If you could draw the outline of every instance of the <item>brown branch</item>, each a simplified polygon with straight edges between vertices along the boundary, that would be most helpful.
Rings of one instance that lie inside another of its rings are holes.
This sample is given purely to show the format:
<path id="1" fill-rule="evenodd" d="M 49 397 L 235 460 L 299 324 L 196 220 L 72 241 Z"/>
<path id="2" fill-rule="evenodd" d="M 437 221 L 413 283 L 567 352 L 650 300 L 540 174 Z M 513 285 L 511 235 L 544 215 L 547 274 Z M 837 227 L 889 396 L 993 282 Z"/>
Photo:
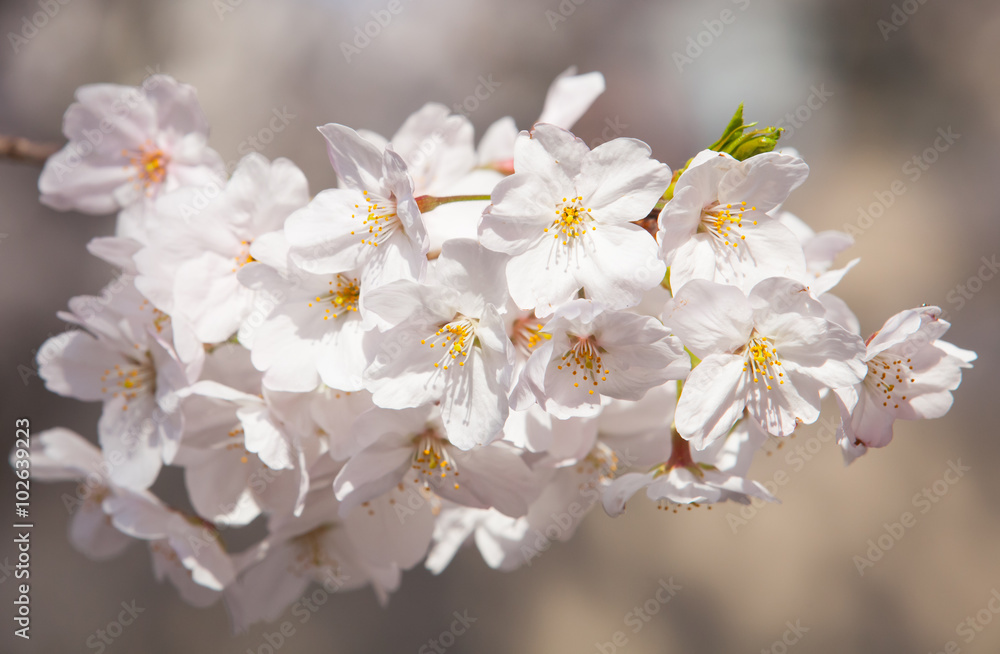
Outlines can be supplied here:
<path id="1" fill-rule="evenodd" d="M 59 150 L 59 146 L 53 144 L 39 143 L 20 137 L 13 137 L 0 134 L 0 159 L 6 159 L 41 166 L 53 154 Z"/>

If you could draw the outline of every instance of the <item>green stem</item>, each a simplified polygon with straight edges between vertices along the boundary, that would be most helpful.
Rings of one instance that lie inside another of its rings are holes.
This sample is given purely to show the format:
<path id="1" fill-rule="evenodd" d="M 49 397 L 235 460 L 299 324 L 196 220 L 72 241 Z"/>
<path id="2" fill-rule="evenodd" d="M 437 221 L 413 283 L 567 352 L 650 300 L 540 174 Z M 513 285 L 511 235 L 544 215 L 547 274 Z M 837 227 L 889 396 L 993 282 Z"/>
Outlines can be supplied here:
<path id="1" fill-rule="evenodd" d="M 437 197 L 433 196 L 426 195 L 415 198 L 419 209 L 421 213 L 425 213 L 445 204 L 456 202 L 477 201 L 491 201 L 491 195 L 461 195 Z"/>

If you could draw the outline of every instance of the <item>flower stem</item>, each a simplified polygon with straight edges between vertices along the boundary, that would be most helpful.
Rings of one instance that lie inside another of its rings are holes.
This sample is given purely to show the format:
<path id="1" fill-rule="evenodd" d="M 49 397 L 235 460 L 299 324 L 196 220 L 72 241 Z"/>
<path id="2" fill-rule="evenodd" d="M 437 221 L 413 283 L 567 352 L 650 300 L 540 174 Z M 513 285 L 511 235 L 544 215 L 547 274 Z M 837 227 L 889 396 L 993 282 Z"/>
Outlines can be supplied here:
<path id="1" fill-rule="evenodd" d="M 59 145 L 38 143 L 24 138 L 7 136 L 0 134 L 0 159 L 7 159 L 37 165 L 43 165 L 47 159 L 59 149 Z"/>
<path id="2" fill-rule="evenodd" d="M 491 201 L 491 195 L 461 195 L 437 197 L 428 195 L 424 195 L 415 198 L 419 209 L 421 213 L 425 213 L 434 209 L 441 205 L 456 202 L 479 201 Z"/>

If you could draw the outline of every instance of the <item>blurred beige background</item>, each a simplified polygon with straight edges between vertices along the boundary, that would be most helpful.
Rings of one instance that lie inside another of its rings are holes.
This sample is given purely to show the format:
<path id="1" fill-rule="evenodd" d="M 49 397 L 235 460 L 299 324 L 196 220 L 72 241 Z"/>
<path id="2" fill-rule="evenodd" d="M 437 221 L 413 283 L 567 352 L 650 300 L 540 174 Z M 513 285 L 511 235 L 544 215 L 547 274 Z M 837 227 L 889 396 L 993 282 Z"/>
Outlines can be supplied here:
<path id="1" fill-rule="evenodd" d="M 818 440 L 815 426 L 753 466 L 759 480 L 781 480 L 782 506 L 766 506 L 740 525 L 731 506 L 667 516 L 640 501 L 618 521 L 594 512 L 571 543 L 554 547 L 517 573 L 494 573 L 469 549 L 440 577 L 412 570 L 385 610 L 368 590 L 335 596 L 306 624 L 298 624 L 282 652 L 415 652 L 450 627 L 454 610 L 478 619 L 450 652 L 610 652 L 617 630 L 628 639 L 618 652 L 783 652 L 788 623 L 809 629 L 786 651 L 825 653 L 941 652 L 951 640 L 965 653 L 1000 652 L 1000 617 L 986 608 L 1000 583 L 1000 452 L 995 419 L 999 281 L 972 284 L 981 290 L 959 306 L 957 293 L 1000 248 L 997 148 L 1000 142 L 1000 6 L 993 0 L 906 2 L 847 0 L 663 2 L 628 0 L 495 0 L 476 2 L 401 0 L 402 11 L 348 63 L 341 48 L 388 0 L 181 0 L 175 1 L 71 0 L 15 53 L 7 35 L 0 47 L 0 132 L 57 142 L 63 113 L 78 85 L 95 82 L 138 83 L 153 69 L 195 85 L 213 126 L 212 145 L 232 161 L 278 110 L 295 116 L 260 152 L 290 157 L 307 172 L 314 193 L 334 181 L 315 125 L 334 121 L 391 134 L 408 114 L 428 100 L 459 104 L 490 74 L 500 87 L 469 116 L 480 134 L 495 119 L 510 114 L 524 127 L 538 115 L 550 79 L 570 65 L 605 73 L 609 89 L 575 130 L 590 142 L 611 124 L 651 144 L 655 156 L 675 167 L 714 139 L 741 100 L 749 118 L 795 127 L 788 141 L 812 166 L 811 178 L 786 205 L 818 229 L 844 228 L 900 178 L 906 189 L 861 233 L 851 254 L 863 260 L 837 291 L 858 313 L 866 335 L 899 310 L 927 303 L 944 307 L 955 324 L 947 339 L 980 353 L 945 420 L 897 424 L 895 442 L 845 469 L 835 445 Z M 87 638 L 118 616 L 120 602 L 133 600 L 146 610 L 107 652 L 267 652 L 264 636 L 276 623 L 233 638 L 223 606 L 201 611 L 184 605 L 171 587 L 154 582 L 146 547 L 136 544 L 117 560 L 92 564 L 68 545 L 63 485 L 33 488 L 33 626 L 30 646 L 10 635 L 14 580 L 0 572 L 0 652 L 87 652 Z M 0 161 L 0 250 L 3 423 L 13 445 L 13 418 L 28 415 L 35 431 L 63 424 L 92 437 L 100 407 L 47 394 L 38 378 L 18 375 L 47 335 L 64 329 L 55 315 L 72 295 L 97 292 L 113 273 L 83 249 L 89 237 L 111 233 L 114 219 L 55 213 L 37 204 L 37 168 Z M 918 522 L 861 577 L 853 560 L 908 510 Z M 659 581 L 671 578 L 683 588 L 637 631 L 628 613 L 654 597 Z M 914 180 L 903 167 L 950 127 L 960 137 Z M 971 467 L 936 503 L 914 505 L 913 495 L 941 480 L 951 460 Z M 20 33 L 38 3 L 7 1 L 0 7 L 0 34 Z M 179 501 L 179 475 L 173 472 L 156 487 L 169 501 Z M 978 613 L 991 624 L 956 633 L 959 623 Z M 4 465 L 2 479 L 5 517 L 13 478 Z M 816 455 L 808 461 L 787 455 L 797 446 Z M 4 535 L 0 561 L 13 557 L 13 546 Z"/>

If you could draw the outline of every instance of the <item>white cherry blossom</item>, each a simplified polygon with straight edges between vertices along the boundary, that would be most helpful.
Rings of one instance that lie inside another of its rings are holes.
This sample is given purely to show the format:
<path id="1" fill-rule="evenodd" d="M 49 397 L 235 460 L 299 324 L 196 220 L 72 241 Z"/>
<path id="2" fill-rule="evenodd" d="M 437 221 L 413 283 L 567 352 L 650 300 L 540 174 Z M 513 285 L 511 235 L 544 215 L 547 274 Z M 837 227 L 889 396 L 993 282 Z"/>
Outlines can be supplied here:
<path id="1" fill-rule="evenodd" d="M 414 188 L 404 160 L 389 147 L 382 150 L 348 127 L 332 123 L 319 128 L 325 139 L 331 163 L 342 187 L 322 191 L 304 208 L 292 214 L 286 222 L 285 233 L 290 244 L 293 261 L 303 269 L 316 273 L 339 273 L 360 268 L 363 283 L 370 288 L 399 279 L 420 279 L 425 271 L 429 242 L 414 195 Z"/>
<path id="2" fill-rule="evenodd" d="M 587 297 L 619 310 L 637 304 L 643 291 L 660 283 L 666 270 L 652 238 L 645 230 L 629 222 L 645 218 L 670 183 L 670 168 L 651 158 L 649 146 L 635 139 L 618 138 L 591 149 L 571 133 L 554 125 L 537 124 L 531 132 L 522 132 L 517 138 L 514 161 L 515 173 L 499 182 L 494 190 L 490 207 L 483 213 L 479 228 L 480 242 L 487 248 L 512 256 L 505 271 L 511 295 L 520 309 L 534 309 L 538 316 L 549 316 L 557 306 L 574 298 L 581 287 Z"/>
<path id="3" fill-rule="evenodd" d="M 892 317 L 868 340 L 864 357 L 867 370 L 862 383 L 836 390 L 842 418 L 840 441 L 850 461 L 869 447 L 884 447 L 892 440 L 894 420 L 933 419 L 945 415 L 953 403 L 952 393 L 961 383 L 963 368 L 971 368 L 977 354 L 957 347 L 939 338 L 950 328 L 950 323 L 942 319 L 940 307 L 928 306 L 901 312 Z"/>
<path id="4" fill-rule="evenodd" d="M 662 256 L 670 268 L 671 288 L 678 289 L 692 279 L 702 279 L 738 286 L 747 291 L 757 282 L 768 277 L 781 276 L 800 278 L 805 274 L 805 263 L 801 245 L 793 233 L 770 215 L 807 176 L 809 167 L 795 156 L 773 153 L 760 154 L 741 162 L 724 153 L 705 150 L 696 156 L 677 181 L 672 198 L 663 208 L 658 217 L 658 240 Z"/>
<path id="5" fill-rule="evenodd" d="M 563 305 L 538 333 L 546 340 L 535 347 L 521 377 L 520 383 L 526 384 L 546 411 L 558 418 L 596 415 L 600 410 L 602 397 L 630 400 L 638 400 L 650 389 L 668 380 L 684 378 L 691 365 L 679 340 L 673 336 L 656 319 L 622 311 L 612 311 L 595 302 L 579 299 Z"/>
<path id="6" fill-rule="evenodd" d="M 701 361 L 693 368 L 686 381 L 676 410 L 676 429 L 699 450 L 727 434 L 745 409 L 771 435 L 789 436 L 799 423 L 811 424 L 819 417 L 821 389 L 853 386 L 864 376 L 863 345 L 860 338 L 825 319 L 825 308 L 797 281 L 773 277 L 756 285 L 748 297 L 737 287 L 697 279 L 683 286 L 664 310 L 663 321 Z"/>
<path id="7" fill-rule="evenodd" d="M 154 75 L 146 79 L 140 87 L 100 84 L 81 86 L 76 93 L 76 101 L 65 113 L 63 131 L 69 143 L 47 161 L 39 182 L 42 203 L 59 210 L 73 210 L 95 214 L 106 214 L 141 203 L 146 199 L 185 186 L 216 184 L 224 177 L 222 158 L 207 146 L 208 122 L 198 102 L 194 88 L 165 75 Z"/>

